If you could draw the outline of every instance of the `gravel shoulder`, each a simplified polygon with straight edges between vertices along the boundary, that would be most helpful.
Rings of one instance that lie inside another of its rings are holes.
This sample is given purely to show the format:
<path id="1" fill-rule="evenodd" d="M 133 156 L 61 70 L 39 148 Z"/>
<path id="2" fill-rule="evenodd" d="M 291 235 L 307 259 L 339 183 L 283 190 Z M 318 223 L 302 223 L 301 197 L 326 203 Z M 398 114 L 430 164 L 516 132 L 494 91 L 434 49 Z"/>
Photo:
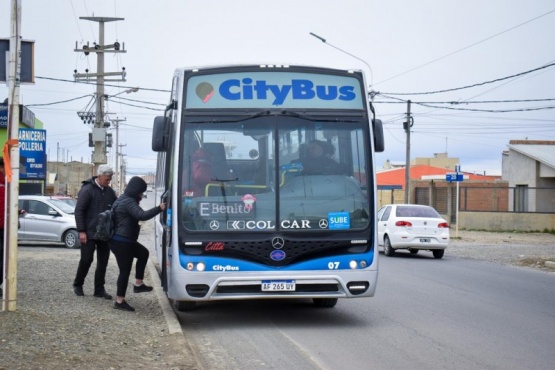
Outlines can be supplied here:
<path id="1" fill-rule="evenodd" d="M 555 235 L 546 233 L 523 233 L 468 231 L 457 231 L 451 230 L 451 241 L 444 255 L 477 260 L 481 260 L 508 265 L 521 266 L 548 271 L 555 271 L 553 265 L 555 262 Z"/>
<path id="2" fill-rule="evenodd" d="M 95 261 L 84 285 L 86 297 L 76 297 L 71 286 L 80 255 L 79 250 L 69 250 L 62 247 L 38 246 L 19 246 L 18 251 L 18 283 L 17 310 L 13 312 L 0 312 L 0 369 L 158 369 L 198 369 L 199 365 L 188 342 L 187 334 L 170 334 L 159 302 L 155 293 L 134 294 L 128 290 L 128 302 L 138 310 L 132 313 L 112 309 L 113 301 L 92 297 Z M 555 235 L 538 233 L 500 233 L 459 231 L 457 237 L 452 229 L 452 239 L 444 257 L 474 259 L 541 270 L 552 274 L 555 269 L 545 266 L 545 261 L 555 261 Z M 117 273 L 115 258 L 111 255 L 106 280 L 106 290 L 115 295 Z M 158 278 L 149 274 L 151 270 L 147 269 L 145 280 L 148 284 L 155 284 Z"/>
<path id="3" fill-rule="evenodd" d="M 77 297 L 72 291 L 72 281 L 76 271 L 81 251 L 57 246 L 19 246 L 18 251 L 18 276 L 17 309 L 11 312 L 0 312 L 0 369 L 159 369 L 198 369 L 195 356 L 183 334 L 171 334 L 155 291 L 147 293 L 135 294 L 128 287 L 126 299 L 137 311 L 129 312 L 112 309 L 114 300 L 92 297 L 95 261 L 92 265 L 84 285 L 85 297 Z M 118 268 L 113 254 L 109 261 L 106 279 L 106 290 L 115 297 Z M 159 277 L 150 275 L 153 269 L 146 269 L 145 281 L 149 286 L 159 284 Z"/>

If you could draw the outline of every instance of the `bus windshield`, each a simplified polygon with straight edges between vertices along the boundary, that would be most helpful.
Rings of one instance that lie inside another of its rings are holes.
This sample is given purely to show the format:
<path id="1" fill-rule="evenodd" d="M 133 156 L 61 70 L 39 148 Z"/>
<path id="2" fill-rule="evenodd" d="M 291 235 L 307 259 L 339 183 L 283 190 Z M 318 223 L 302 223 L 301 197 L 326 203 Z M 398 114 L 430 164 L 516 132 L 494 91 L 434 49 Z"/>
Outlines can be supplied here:
<path id="1" fill-rule="evenodd" d="M 369 227 L 370 202 L 367 188 L 372 177 L 368 178 L 371 154 L 365 150 L 371 146 L 366 141 L 369 136 L 367 118 L 362 114 L 341 117 L 335 113 L 332 121 L 325 115 L 309 116 L 283 111 L 273 113 L 268 110 L 267 114 L 257 114 L 243 118 L 239 115 L 228 116 L 224 119 L 188 114 L 183 125 L 180 153 L 182 166 L 180 224 L 186 232 L 210 232 L 313 231 L 363 230 Z"/>

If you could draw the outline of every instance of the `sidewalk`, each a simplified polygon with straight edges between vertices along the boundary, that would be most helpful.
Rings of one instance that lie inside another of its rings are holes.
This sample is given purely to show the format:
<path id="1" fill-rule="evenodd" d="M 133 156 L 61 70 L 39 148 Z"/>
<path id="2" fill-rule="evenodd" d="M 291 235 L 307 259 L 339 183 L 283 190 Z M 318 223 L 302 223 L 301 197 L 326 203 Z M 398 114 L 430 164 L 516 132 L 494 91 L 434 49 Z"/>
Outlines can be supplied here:
<path id="1" fill-rule="evenodd" d="M 95 260 L 84 284 L 85 297 L 77 297 L 72 290 L 72 283 L 81 251 L 49 246 L 19 246 L 18 251 L 18 278 L 17 309 L 13 312 L 0 312 L 0 369 L 121 369 L 154 368 L 175 369 L 198 369 L 197 361 L 160 286 L 160 281 L 151 260 L 147 268 L 145 282 L 155 287 L 154 292 L 135 294 L 128 288 L 126 300 L 136 308 L 136 312 L 127 312 L 113 309 L 113 300 L 92 297 Z M 118 270 L 115 258 L 111 254 L 106 279 L 106 291 L 115 297 Z"/>

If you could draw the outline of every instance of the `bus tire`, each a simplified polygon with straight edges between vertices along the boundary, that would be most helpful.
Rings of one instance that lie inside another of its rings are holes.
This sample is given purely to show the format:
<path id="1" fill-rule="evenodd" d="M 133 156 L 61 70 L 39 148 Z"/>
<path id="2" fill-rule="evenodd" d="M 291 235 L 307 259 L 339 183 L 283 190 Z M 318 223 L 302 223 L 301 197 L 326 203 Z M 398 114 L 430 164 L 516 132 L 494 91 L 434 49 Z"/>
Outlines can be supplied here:
<path id="1" fill-rule="evenodd" d="M 432 252 L 435 259 L 441 259 L 444 255 L 444 249 L 439 249 L 437 250 L 433 250 Z"/>
<path id="2" fill-rule="evenodd" d="M 395 254 L 395 250 L 392 248 L 389 237 L 387 235 L 384 239 L 384 255 L 390 257 L 394 255 Z"/>
<path id="3" fill-rule="evenodd" d="M 322 308 L 330 308 L 334 307 L 337 303 L 338 299 L 336 298 L 313 298 L 313 302 L 314 306 Z"/>
<path id="4" fill-rule="evenodd" d="M 192 311 L 195 310 L 196 306 L 196 302 L 194 301 L 176 301 L 178 300 L 174 301 L 174 305 L 177 311 L 182 312 Z"/>

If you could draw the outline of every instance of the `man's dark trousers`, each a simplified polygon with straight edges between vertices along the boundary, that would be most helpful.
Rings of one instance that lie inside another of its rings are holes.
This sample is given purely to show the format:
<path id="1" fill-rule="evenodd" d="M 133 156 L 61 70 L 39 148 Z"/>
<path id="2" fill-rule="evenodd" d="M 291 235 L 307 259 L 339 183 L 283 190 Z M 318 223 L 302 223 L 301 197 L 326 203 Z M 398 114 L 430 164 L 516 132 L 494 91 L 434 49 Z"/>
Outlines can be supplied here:
<path id="1" fill-rule="evenodd" d="M 97 252 L 97 264 L 95 274 L 94 287 L 94 294 L 99 294 L 105 291 L 104 287 L 105 283 L 105 275 L 110 254 L 110 250 L 106 241 L 95 240 L 88 239 L 86 244 L 81 246 L 81 256 L 73 286 L 83 286 L 85 278 L 86 277 L 94 259 L 95 248 Z"/>

